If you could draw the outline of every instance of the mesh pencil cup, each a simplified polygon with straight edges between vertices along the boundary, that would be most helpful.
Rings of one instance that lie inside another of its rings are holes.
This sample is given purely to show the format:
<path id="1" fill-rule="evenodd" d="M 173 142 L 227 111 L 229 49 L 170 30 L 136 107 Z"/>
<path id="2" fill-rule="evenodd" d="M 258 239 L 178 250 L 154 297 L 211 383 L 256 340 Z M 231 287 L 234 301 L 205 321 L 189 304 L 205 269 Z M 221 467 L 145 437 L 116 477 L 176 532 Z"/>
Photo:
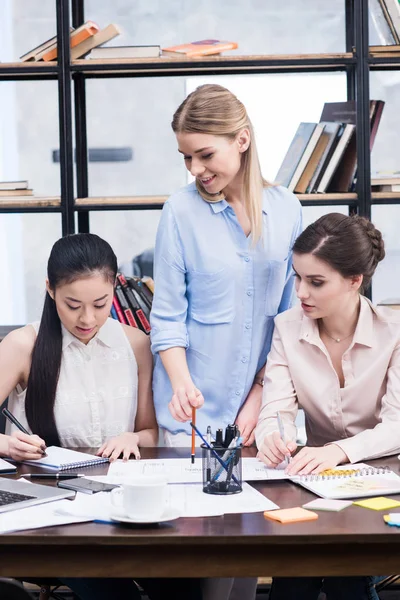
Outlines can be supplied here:
<path id="1" fill-rule="evenodd" d="M 222 447 L 213 447 L 211 451 L 206 445 L 202 444 L 202 461 L 203 483 L 203 492 L 211 494 L 234 494 L 242 491 L 242 446 L 229 449 Z M 225 464 L 226 468 L 223 467 L 214 454 L 219 456 L 220 460 Z"/>

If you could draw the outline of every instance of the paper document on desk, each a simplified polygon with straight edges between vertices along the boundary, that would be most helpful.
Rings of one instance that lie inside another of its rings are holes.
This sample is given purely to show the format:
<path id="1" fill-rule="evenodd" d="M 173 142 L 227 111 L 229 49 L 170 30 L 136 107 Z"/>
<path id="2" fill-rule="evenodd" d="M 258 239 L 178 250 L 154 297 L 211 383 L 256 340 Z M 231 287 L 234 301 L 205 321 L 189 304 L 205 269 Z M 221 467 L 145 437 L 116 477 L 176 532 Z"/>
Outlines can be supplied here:
<path id="1" fill-rule="evenodd" d="M 63 499 L 48 503 L 7 512 L 0 515 L 0 534 L 16 531 L 41 528 L 88 521 L 93 520 L 89 517 L 77 517 L 70 514 L 68 512 L 62 513 L 63 509 L 68 510 L 68 505 L 72 504 L 71 501 Z"/>
<path id="2" fill-rule="evenodd" d="M 132 460 L 125 462 L 119 459 L 111 464 L 108 471 L 108 475 L 113 483 L 118 483 L 120 480 L 141 475 L 165 475 L 168 479 L 170 483 L 198 483 L 202 482 L 202 460 L 197 458 L 195 464 L 190 464 L 190 458 L 153 459 Z M 242 458 L 242 475 L 243 481 L 271 480 L 288 479 L 284 471 L 285 465 L 283 462 L 277 469 L 270 469 L 263 463 L 256 458 Z"/>
<path id="3" fill-rule="evenodd" d="M 248 484 L 244 482 L 242 493 L 227 495 L 215 495 L 207 494 L 202 491 L 202 484 L 194 484 L 170 484 L 168 488 L 171 505 L 178 510 L 181 517 L 198 517 L 219 516 L 234 513 L 251 513 L 280 508 Z M 90 518 L 95 520 L 110 521 L 115 508 L 112 507 L 110 493 L 101 492 L 90 496 L 83 494 L 77 494 L 76 499 L 63 507 L 61 512 L 64 514 Z"/>

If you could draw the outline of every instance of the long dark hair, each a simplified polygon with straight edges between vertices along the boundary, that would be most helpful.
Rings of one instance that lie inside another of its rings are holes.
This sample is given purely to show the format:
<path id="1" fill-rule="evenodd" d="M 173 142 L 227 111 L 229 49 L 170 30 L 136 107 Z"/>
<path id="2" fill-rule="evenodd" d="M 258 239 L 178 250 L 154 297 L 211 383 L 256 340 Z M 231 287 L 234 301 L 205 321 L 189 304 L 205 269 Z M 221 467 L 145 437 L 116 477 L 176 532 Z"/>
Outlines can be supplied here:
<path id="1" fill-rule="evenodd" d="M 328 213 L 308 226 L 297 238 L 293 247 L 293 252 L 299 254 L 306 254 L 311 253 L 328 264 L 346 278 L 358 275 L 363 275 L 363 283 L 359 291 L 363 292 L 369 285 L 372 277 L 378 264 L 385 256 L 384 242 L 380 231 L 367 219 L 358 215 L 348 216 L 338 213 Z"/>
<path id="2" fill-rule="evenodd" d="M 25 406 L 27 420 L 31 431 L 43 438 L 47 445 L 60 445 L 60 440 L 55 421 L 54 404 L 60 369 L 62 353 L 62 336 L 61 323 L 57 311 L 55 302 L 47 291 L 44 306 L 37 338 L 33 349 L 31 366 L 27 386 Z M 98 236 L 90 233 L 83 233 L 63 237 L 56 242 L 51 251 L 47 267 L 47 273 L 50 290 L 55 291 L 58 286 L 98 273 L 103 274 L 105 278 L 114 283 L 117 271 L 117 259 L 110 245 Z"/>

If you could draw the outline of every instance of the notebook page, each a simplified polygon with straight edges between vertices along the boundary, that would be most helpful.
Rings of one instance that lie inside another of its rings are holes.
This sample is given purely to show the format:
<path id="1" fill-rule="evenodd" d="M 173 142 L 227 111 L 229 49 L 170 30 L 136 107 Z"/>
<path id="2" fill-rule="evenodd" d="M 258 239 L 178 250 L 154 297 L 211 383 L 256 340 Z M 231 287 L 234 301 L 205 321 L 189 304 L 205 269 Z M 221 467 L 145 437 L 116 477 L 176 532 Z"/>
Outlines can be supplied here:
<path id="1" fill-rule="evenodd" d="M 0 473 L 11 473 L 16 472 L 17 469 L 16 469 L 15 465 L 11 464 L 5 460 L 1 459 L 0 460 Z"/>
<path id="2" fill-rule="evenodd" d="M 51 446 L 46 449 L 47 455 L 37 460 L 29 461 L 24 461 L 25 464 L 31 464 L 37 466 L 43 466 L 62 470 L 87 465 L 98 464 L 109 461 L 107 459 L 90 454 L 56 446 Z"/>

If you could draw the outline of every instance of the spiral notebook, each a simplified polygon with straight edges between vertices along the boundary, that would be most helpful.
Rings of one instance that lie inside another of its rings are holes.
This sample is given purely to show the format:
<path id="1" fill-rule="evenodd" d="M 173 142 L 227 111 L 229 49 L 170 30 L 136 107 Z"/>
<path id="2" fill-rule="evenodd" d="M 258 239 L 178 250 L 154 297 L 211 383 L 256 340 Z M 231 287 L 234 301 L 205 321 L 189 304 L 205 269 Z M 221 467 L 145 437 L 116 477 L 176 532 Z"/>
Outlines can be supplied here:
<path id="1" fill-rule="evenodd" d="M 295 483 L 299 484 L 315 494 L 323 498 L 334 499 L 343 499 L 358 498 L 396 494 L 400 494 L 400 477 L 387 467 L 380 467 L 376 468 L 360 463 L 361 464 L 339 466 L 335 468 L 317 475 L 296 476 L 289 478 Z"/>
<path id="2" fill-rule="evenodd" d="M 56 446 L 51 446 L 46 449 L 46 456 L 43 457 L 37 460 L 27 461 L 22 461 L 26 464 L 37 466 L 47 467 L 56 469 L 60 471 L 71 469 L 98 465 L 109 461 L 109 458 L 98 457 L 94 455 Z"/>

